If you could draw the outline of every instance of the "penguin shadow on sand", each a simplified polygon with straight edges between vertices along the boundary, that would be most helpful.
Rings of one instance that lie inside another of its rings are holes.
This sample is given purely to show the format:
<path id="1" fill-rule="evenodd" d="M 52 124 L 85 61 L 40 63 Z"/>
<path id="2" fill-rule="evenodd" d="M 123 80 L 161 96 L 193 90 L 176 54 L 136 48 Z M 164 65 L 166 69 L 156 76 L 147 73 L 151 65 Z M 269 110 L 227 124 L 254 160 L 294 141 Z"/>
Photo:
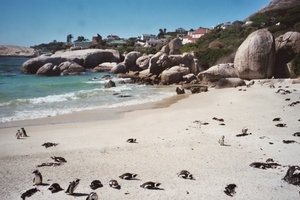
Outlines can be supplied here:
<path id="1" fill-rule="evenodd" d="M 68 194 L 68 195 L 76 197 L 89 196 L 89 194 L 85 193 L 71 193 L 73 194 Z"/>

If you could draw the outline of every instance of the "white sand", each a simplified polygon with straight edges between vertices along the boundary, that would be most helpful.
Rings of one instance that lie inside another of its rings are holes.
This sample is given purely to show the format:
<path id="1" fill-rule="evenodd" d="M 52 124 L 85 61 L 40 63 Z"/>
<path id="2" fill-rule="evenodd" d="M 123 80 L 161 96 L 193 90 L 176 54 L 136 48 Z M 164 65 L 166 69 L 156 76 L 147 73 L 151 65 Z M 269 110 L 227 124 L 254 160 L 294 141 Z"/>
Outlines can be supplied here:
<path id="1" fill-rule="evenodd" d="M 67 189 L 68 184 L 76 178 L 82 179 L 76 191 L 76 199 L 84 199 L 92 190 L 88 187 L 92 180 L 99 179 L 105 186 L 96 190 L 100 199 L 232 199 L 223 192 L 227 184 L 233 183 L 237 185 L 235 199 L 300 199 L 300 188 L 286 183 L 282 179 L 288 169 L 287 165 L 300 165 L 300 139 L 291 135 L 300 131 L 300 103 L 292 107 L 287 105 L 300 99 L 300 84 L 293 84 L 288 80 L 284 82 L 276 82 L 273 89 L 257 80 L 255 84 L 249 88 L 241 87 L 248 91 L 238 91 L 239 88 L 225 89 L 211 89 L 206 93 L 195 94 L 168 107 L 164 108 L 141 110 L 125 113 L 124 117 L 119 119 L 92 121 L 88 122 L 84 120 L 85 115 L 81 116 L 83 122 L 73 123 L 49 124 L 45 118 L 45 125 L 27 126 L 22 122 L 30 137 L 17 140 L 14 136 L 20 126 L 5 128 L 0 128 L 0 167 L 1 182 L 0 183 L 1 199 L 20 199 L 21 194 L 28 189 L 32 188 L 33 170 L 38 168 L 43 176 L 43 181 L 47 186 L 37 186 L 41 190 L 28 199 L 74 199 L 73 195 L 68 195 L 63 191 L 53 194 L 48 190 L 49 185 L 55 182 L 60 184 L 62 188 Z M 258 169 L 248 166 L 253 162 L 264 162 L 269 158 L 284 166 L 273 169 Z M 68 162 L 61 166 L 36 168 L 40 163 L 53 162 L 50 156 L 63 156 Z M 160 182 L 162 190 L 149 190 L 143 189 L 138 186 L 147 181 Z M 186 180 L 178 178 L 176 174 L 183 169 L 190 171 L 196 180 Z M 137 180 L 122 180 L 118 176 L 126 172 L 138 173 Z M 120 190 L 109 188 L 108 183 L 110 179 L 115 179 L 122 185 Z M 247 127 L 252 134 L 244 137 L 236 137 L 241 131 L 243 127 Z M 285 95 L 276 93 L 280 84 L 284 88 L 293 92 Z M 60 143 L 55 147 L 45 148 L 41 145 L 45 142 Z M 218 121 L 212 120 L 213 117 L 225 119 L 225 126 L 221 126 Z M 224 134 L 226 146 L 219 146 L 218 141 Z M 129 138 L 137 138 L 138 143 L 132 144 L 124 142 Z M 281 140 L 295 140 L 299 143 L 285 144 Z M 274 126 L 278 123 L 286 123 L 287 127 L 281 128 Z M 210 125 L 201 125 L 194 120 L 206 121 Z M 272 121 L 276 117 L 281 117 L 282 121 L 277 123 Z M 284 100 L 291 97 L 290 101 Z"/>

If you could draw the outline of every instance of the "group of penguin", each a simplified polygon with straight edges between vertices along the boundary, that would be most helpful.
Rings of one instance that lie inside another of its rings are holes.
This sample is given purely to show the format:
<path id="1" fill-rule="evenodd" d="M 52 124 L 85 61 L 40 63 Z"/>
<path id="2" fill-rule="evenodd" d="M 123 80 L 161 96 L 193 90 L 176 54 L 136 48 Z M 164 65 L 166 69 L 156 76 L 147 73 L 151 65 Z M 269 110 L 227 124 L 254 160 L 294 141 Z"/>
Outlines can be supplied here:
<path id="1" fill-rule="evenodd" d="M 75 191 L 80 182 L 80 179 L 75 179 L 74 181 L 70 182 L 68 187 L 65 193 L 73 195 Z M 161 189 L 158 187 L 162 184 L 157 182 L 148 181 L 139 186 L 146 189 Z M 33 181 L 35 186 L 36 185 L 42 185 L 42 174 L 37 170 L 36 170 L 32 172 L 35 175 Z M 189 171 L 185 170 L 182 170 L 177 174 L 179 178 L 188 179 L 194 180 L 193 176 Z M 119 178 L 127 180 L 133 180 L 136 178 L 137 174 L 129 173 L 125 173 L 121 175 L 120 174 Z M 38 191 L 40 191 L 36 188 L 35 188 L 28 190 L 20 196 L 23 200 L 27 197 L 31 196 Z M 49 190 L 53 193 L 59 192 L 59 191 L 63 190 L 59 184 L 58 183 L 54 183 L 47 189 Z M 103 187 L 103 184 L 98 180 L 93 180 L 90 185 L 90 188 L 94 190 L 98 188 Z M 109 186 L 115 189 L 120 189 L 121 187 L 117 181 L 118 180 L 110 180 L 109 182 Z M 86 200 L 98 200 L 98 196 L 96 192 L 92 192 L 87 196 Z"/>
<path id="2" fill-rule="evenodd" d="M 157 189 L 162 189 L 158 187 L 162 184 L 158 182 L 148 181 L 140 185 L 141 188 L 154 190 Z M 80 183 L 80 179 L 75 179 L 74 181 L 70 182 L 68 187 L 65 193 L 72 195 L 74 194 L 75 190 L 79 184 Z M 43 180 L 42 175 L 38 170 L 34 170 L 36 171 L 33 171 L 34 176 L 33 180 L 34 186 L 41 185 L 43 185 Z M 195 180 L 193 176 L 189 171 L 185 170 L 182 170 L 177 174 L 179 178 Z M 23 193 L 21 196 L 22 199 L 25 200 L 26 197 L 29 197 L 39 191 L 37 188 L 32 188 Z M 126 180 L 132 180 L 136 179 L 137 175 L 138 174 L 130 173 L 125 173 L 119 176 L 119 178 Z M 63 190 L 61 187 L 58 183 L 54 183 L 48 188 L 52 193 L 56 193 Z M 103 184 L 98 180 L 93 180 L 90 185 L 91 189 L 95 190 L 98 188 L 103 187 Z M 109 182 L 109 186 L 115 189 L 120 189 L 121 187 L 117 180 L 110 180 Z M 96 192 L 92 192 L 87 196 L 86 200 L 98 200 L 98 196 Z M 54 157 L 50 157 L 55 161 L 60 163 L 64 162 L 68 162 L 63 157 L 59 157 L 53 156 Z M 130 138 L 125 142 L 132 143 L 136 143 L 137 141 L 136 139 Z"/>
<path id="3" fill-rule="evenodd" d="M 20 139 L 22 137 L 28 137 L 28 136 L 24 128 L 21 128 L 22 132 L 19 130 L 17 131 L 16 135 L 15 135 L 17 139 Z"/>

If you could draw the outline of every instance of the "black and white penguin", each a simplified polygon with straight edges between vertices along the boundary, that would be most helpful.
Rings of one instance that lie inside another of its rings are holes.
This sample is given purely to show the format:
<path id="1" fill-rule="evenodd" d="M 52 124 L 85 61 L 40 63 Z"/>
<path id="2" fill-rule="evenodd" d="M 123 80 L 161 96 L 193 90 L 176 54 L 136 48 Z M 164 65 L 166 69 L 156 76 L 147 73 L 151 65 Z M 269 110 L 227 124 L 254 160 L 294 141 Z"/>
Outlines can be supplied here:
<path id="1" fill-rule="evenodd" d="M 275 126 L 280 127 L 287 127 L 286 124 L 282 123 L 278 123 L 280 124 L 276 124 Z"/>
<path id="2" fill-rule="evenodd" d="M 273 121 L 281 121 L 281 118 L 277 117 L 278 118 L 274 118 Z"/>
<path id="3" fill-rule="evenodd" d="M 49 190 L 53 193 L 56 193 L 62 190 L 63 190 L 58 183 L 54 183 L 47 189 Z"/>
<path id="4" fill-rule="evenodd" d="M 39 191 L 41 191 L 36 188 L 31 188 L 33 189 L 30 189 L 24 192 L 21 196 L 22 199 L 24 200 L 27 198 L 25 197 L 30 197 L 31 196 L 37 192 Z"/>
<path id="5" fill-rule="evenodd" d="M 121 186 L 119 184 L 116 180 L 110 180 L 109 182 L 109 186 L 116 189 L 120 189 Z"/>
<path id="6" fill-rule="evenodd" d="M 178 174 L 178 177 L 185 179 L 194 179 L 193 176 L 189 171 L 185 170 L 181 170 Z"/>
<path id="7" fill-rule="evenodd" d="M 98 197 L 97 193 L 93 192 L 91 192 L 86 199 L 87 200 L 98 200 Z"/>
<path id="8" fill-rule="evenodd" d="M 222 137 L 221 135 L 221 137 L 218 142 L 220 142 L 218 143 L 222 146 L 224 146 L 225 142 L 224 140 L 225 138 L 224 134 Z"/>
<path id="9" fill-rule="evenodd" d="M 125 173 L 121 175 L 120 174 L 119 178 L 127 180 L 131 180 L 136 178 L 135 177 L 138 175 L 136 174 L 129 173 Z"/>
<path id="10" fill-rule="evenodd" d="M 137 139 L 131 138 L 130 138 L 126 140 L 126 142 L 131 143 L 136 143 Z"/>
<path id="11" fill-rule="evenodd" d="M 17 140 L 18 138 L 19 140 L 22 135 L 23 134 L 19 131 L 21 130 L 18 130 L 15 136 L 16 136 Z"/>
<path id="12" fill-rule="evenodd" d="M 158 185 L 159 186 L 162 184 L 157 182 L 147 181 L 149 182 L 146 182 L 139 186 L 146 189 L 158 189 Z"/>
<path id="13" fill-rule="evenodd" d="M 103 187 L 103 184 L 98 180 L 93 180 L 90 185 L 90 188 L 94 190 L 98 188 Z"/>
<path id="14" fill-rule="evenodd" d="M 35 178 L 34 176 L 33 181 L 34 185 L 41 185 L 42 183 L 42 177 L 41 173 L 37 170 L 36 170 L 32 172 L 34 173 L 32 174 L 35 174 Z"/>
<path id="15" fill-rule="evenodd" d="M 244 127 L 242 130 L 242 134 L 247 134 L 248 128 Z"/>
<path id="16" fill-rule="evenodd" d="M 65 193 L 72 194 L 73 194 L 78 185 L 80 181 L 80 179 L 75 179 L 74 181 L 70 182 L 70 183 L 66 191 L 65 192 Z"/>
<path id="17" fill-rule="evenodd" d="M 67 162 L 65 158 L 61 157 L 59 157 L 53 156 L 55 157 L 51 157 L 54 161 L 59 162 Z"/>
<path id="18" fill-rule="evenodd" d="M 21 128 L 22 132 L 22 136 L 24 137 L 28 137 L 28 136 L 24 128 L 23 127 Z"/>

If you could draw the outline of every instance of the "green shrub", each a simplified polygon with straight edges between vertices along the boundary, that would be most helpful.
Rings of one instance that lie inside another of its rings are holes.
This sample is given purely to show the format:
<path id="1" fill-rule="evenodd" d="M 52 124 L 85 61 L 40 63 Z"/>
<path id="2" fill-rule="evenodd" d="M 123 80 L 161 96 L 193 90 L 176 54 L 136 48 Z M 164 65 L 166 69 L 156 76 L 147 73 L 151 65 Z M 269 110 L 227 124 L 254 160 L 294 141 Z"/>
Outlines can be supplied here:
<path id="1" fill-rule="evenodd" d="M 299 76 L 300 74 L 300 52 L 299 52 L 292 61 L 292 69 L 296 76 Z"/>

